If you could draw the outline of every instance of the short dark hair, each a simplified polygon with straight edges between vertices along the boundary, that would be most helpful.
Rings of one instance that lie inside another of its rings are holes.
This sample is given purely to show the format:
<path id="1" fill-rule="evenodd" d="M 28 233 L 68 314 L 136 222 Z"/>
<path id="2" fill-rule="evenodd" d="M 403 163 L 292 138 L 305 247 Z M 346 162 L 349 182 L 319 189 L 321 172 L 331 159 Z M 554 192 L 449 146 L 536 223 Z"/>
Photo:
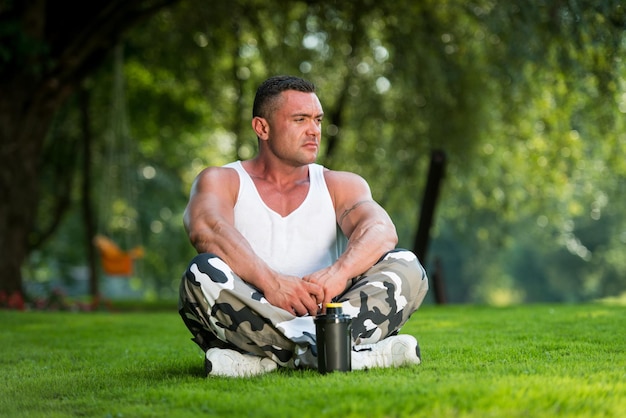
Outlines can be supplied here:
<path id="1" fill-rule="evenodd" d="M 315 93 L 315 85 L 308 81 L 298 77 L 285 75 L 281 75 L 271 77 L 263 82 L 258 88 L 255 97 L 252 112 L 253 118 L 259 116 L 267 119 L 271 113 L 276 109 L 276 100 L 283 91 L 292 90 L 308 93 Z"/>

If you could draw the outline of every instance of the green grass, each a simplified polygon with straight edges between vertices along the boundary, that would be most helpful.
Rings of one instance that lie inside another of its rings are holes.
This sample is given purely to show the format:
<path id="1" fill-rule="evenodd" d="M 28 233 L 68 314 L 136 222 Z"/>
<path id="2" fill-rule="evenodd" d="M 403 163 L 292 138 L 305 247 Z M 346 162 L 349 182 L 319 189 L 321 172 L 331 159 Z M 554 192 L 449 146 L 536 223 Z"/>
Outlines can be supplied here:
<path id="1" fill-rule="evenodd" d="M 176 312 L 118 312 L 114 313 L 22 312 L 0 311 L 0 417 L 192 417 L 196 416 L 321 417 L 622 417 L 626 412 L 626 307 L 603 304 L 581 305 L 533 305 L 505 308 L 469 306 L 423 306 L 401 331 L 419 337 L 424 364 L 412 367 L 320 375 L 314 371 L 283 370 L 250 379 L 204 378 L 202 355 L 192 342 Z"/>

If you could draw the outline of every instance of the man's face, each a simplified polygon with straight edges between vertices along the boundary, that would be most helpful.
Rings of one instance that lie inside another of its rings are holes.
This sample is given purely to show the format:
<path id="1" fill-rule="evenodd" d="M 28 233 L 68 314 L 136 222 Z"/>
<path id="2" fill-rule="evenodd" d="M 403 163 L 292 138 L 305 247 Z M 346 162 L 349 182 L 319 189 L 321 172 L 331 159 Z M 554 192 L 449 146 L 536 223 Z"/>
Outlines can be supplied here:
<path id="1" fill-rule="evenodd" d="M 315 93 L 307 93 L 289 90 L 281 93 L 277 109 L 268 120 L 269 127 L 268 144 L 271 151 L 278 157 L 295 166 L 299 166 L 315 162 L 319 151 L 321 136 L 321 126 L 323 115 L 321 103 Z"/>

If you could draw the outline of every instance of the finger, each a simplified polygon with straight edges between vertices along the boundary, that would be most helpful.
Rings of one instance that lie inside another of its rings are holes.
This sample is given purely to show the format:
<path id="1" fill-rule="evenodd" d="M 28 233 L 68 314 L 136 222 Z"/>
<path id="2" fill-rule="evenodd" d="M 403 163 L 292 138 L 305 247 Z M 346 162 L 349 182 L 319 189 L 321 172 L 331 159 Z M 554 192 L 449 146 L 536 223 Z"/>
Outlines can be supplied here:
<path id="1" fill-rule="evenodd" d="M 332 298 L 326 298 L 323 300 L 322 307 L 322 313 L 325 314 L 326 312 L 326 306 L 327 304 L 332 302 Z"/>
<path id="2" fill-rule="evenodd" d="M 322 303 L 317 301 L 315 297 L 312 294 L 311 297 L 315 302 L 316 303 L 316 307 L 315 314 L 311 314 L 314 316 L 317 316 L 321 314 L 322 314 Z"/>
<path id="3" fill-rule="evenodd" d="M 294 305 L 293 309 L 296 316 L 303 316 L 307 314 L 307 313 L 312 315 L 311 305 L 317 306 L 317 305 L 309 303 L 299 303 L 301 304 Z M 309 301 L 313 302 L 310 298 Z"/>
<path id="4" fill-rule="evenodd" d="M 309 295 L 305 304 L 306 305 L 307 313 L 312 316 L 316 316 L 318 312 L 319 308 L 318 304 L 314 297 L 311 295 Z"/>
<path id="5" fill-rule="evenodd" d="M 288 305 L 283 307 L 283 309 L 287 311 L 289 313 L 293 315 L 297 316 L 297 313 L 295 308 L 290 304 Z"/>
<path id="6" fill-rule="evenodd" d="M 297 316 L 303 316 L 307 314 L 307 313 L 313 316 L 317 315 L 318 305 L 314 296 L 306 292 L 302 292 L 296 299 L 292 300 L 292 306 Z"/>
<path id="7" fill-rule="evenodd" d="M 315 299 L 316 304 L 318 304 L 322 302 L 324 298 L 324 291 L 322 287 L 314 283 L 306 282 L 305 285 L 306 288 L 308 293 L 314 297 Z"/>

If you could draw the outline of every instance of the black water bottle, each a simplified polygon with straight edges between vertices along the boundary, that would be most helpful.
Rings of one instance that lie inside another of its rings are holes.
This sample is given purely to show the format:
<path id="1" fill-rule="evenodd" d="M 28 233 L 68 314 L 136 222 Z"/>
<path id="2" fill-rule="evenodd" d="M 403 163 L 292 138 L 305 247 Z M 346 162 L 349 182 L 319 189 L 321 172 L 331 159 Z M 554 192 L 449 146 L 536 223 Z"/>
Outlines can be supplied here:
<path id="1" fill-rule="evenodd" d="M 351 339 L 351 317 L 343 312 L 341 303 L 328 303 L 326 306 L 326 314 L 315 317 L 317 347 L 318 351 L 318 371 L 323 374 L 335 371 L 351 371 L 351 352 L 352 348 Z"/>

